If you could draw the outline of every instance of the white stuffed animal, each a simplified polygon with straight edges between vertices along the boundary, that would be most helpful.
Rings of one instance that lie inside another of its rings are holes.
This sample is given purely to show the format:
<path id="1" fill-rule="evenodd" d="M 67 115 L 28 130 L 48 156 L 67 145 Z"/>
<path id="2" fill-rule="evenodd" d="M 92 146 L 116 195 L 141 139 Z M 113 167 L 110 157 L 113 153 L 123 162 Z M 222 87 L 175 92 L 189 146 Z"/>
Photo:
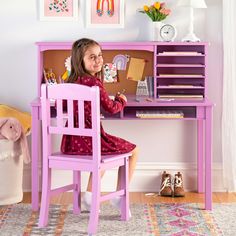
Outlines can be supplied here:
<path id="1" fill-rule="evenodd" d="M 16 118 L 8 117 L 6 118 L 0 118 L 0 140 L 7 140 L 15 142 L 19 142 L 21 148 L 21 152 L 23 156 L 24 161 L 27 165 L 30 161 L 30 157 L 27 140 L 21 124 Z M 1 152 L 4 152 L 4 150 L 0 150 L 0 155 L 1 157 Z M 19 150 L 16 151 L 19 152 Z"/>

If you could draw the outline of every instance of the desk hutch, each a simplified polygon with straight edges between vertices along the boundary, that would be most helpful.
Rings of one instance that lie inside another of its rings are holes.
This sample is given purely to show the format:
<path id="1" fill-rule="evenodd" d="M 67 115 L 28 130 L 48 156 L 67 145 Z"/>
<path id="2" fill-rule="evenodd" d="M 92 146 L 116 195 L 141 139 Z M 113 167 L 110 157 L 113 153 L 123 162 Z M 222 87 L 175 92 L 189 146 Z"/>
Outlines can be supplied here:
<path id="1" fill-rule="evenodd" d="M 127 71 L 118 71 L 119 82 L 104 85 L 111 95 L 125 88 L 128 101 L 123 111 L 113 116 L 105 116 L 105 119 L 139 119 L 136 113 L 149 112 L 181 111 L 183 117 L 179 118 L 173 117 L 167 119 L 190 120 L 195 120 L 197 123 L 197 152 L 198 192 L 205 192 L 205 209 L 212 210 L 212 190 L 211 179 L 212 145 L 212 116 L 213 104 L 207 98 L 207 82 L 208 78 L 207 67 L 207 43 L 157 42 L 105 42 L 101 44 L 104 58 L 104 62 L 112 62 L 113 57 L 119 54 L 127 55 L 131 58 L 142 58 L 146 61 L 142 78 L 146 76 L 152 76 L 154 82 L 153 97 L 149 98 L 141 97 L 137 98 L 135 94 L 136 90 L 137 82 L 126 79 L 126 75 Z M 38 163 L 40 151 L 40 138 L 39 125 L 41 113 L 40 108 L 40 90 L 43 79 L 43 68 L 51 68 L 58 78 L 65 72 L 64 61 L 70 54 L 72 42 L 36 42 L 38 52 L 37 98 L 31 102 L 32 112 L 32 206 L 33 210 L 38 210 L 39 206 L 39 172 Z M 205 184 L 203 182 L 205 174 Z M 156 120 L 161 118 L 155 118 Z"/>

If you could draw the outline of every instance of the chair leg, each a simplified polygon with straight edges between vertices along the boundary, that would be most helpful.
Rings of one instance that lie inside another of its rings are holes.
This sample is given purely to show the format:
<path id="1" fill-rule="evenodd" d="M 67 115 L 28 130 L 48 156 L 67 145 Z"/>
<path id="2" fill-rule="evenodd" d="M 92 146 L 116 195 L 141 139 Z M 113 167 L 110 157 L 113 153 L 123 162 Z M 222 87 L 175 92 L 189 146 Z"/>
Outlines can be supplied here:
<path id="1" fill-rule="evenodd" d="M 125 160 L 125 165 L 121 167 L 121 171 L 120 175 L 121 179 L 121 189 L 124 189 L 125 193 L 122 197 L 121 200 L 121 220 L 125 221 L 129 220 L 129 185 L 129 161 L 128 156 Z"/>
<path id="2" fill-rule="evenodd" d="M 88 229 L 88 233 L 89 235 L 96 234 L 97 230 L 99 213 L 100 204 L 100 200 L 101 182 L 101 175 L 100 171 L 96 171 L 92 172 L 92 202 L 90 212 L 89 222 Z"/>
<path id="3" fill-rule="evenodd" d="M 48 223 L 49 208 L 50 200 L 51 181 L 51 169 L 46 167 L 43 170 L 42 188 L 41 206 L 40 209 L 39 222 L 38 226 L 41 227 L 45 227 Z"/>
<path id="4" fill-rule="evenodd" d="M 75 186 L 73 192 L 73 213 L 76 214 L 80 214 L 81 212 L 81 171 L 73 171 L 73 182 Z"/>

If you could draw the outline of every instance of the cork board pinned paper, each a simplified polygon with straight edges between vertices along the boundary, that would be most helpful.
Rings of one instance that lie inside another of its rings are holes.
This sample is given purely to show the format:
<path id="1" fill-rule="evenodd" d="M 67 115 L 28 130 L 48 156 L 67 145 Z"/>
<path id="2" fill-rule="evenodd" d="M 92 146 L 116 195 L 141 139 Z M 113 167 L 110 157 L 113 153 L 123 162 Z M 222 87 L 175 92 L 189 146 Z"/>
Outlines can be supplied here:
<path id="1" fill-rule="evenodd" d="M 128 70 L 127 75 L 127 79 L 130 80 L 138 81 L 142 80 L 144 69 L 146 61 L 143 59 L 135 58 L 131 58 L 130 61 Z"/>

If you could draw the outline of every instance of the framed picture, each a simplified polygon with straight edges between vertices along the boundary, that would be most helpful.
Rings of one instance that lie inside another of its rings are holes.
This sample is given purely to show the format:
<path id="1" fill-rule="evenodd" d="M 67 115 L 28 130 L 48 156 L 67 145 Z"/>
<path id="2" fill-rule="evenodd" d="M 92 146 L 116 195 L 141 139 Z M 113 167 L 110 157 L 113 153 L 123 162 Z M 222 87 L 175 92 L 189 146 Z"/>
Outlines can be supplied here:
<path id="1" fill-rule="evenodd" d="M 40 20 L 43 21 L 70 21 L 77 20 L 78 16 L 78 0 L 39 0 L 39 12 Z"/>
<path id="2" fill-rule="evenodd" d="M 123 28 L 124 26 L 124 0 L 86 0 L 86 23 L 87 27 L 94 28 Z"/>

